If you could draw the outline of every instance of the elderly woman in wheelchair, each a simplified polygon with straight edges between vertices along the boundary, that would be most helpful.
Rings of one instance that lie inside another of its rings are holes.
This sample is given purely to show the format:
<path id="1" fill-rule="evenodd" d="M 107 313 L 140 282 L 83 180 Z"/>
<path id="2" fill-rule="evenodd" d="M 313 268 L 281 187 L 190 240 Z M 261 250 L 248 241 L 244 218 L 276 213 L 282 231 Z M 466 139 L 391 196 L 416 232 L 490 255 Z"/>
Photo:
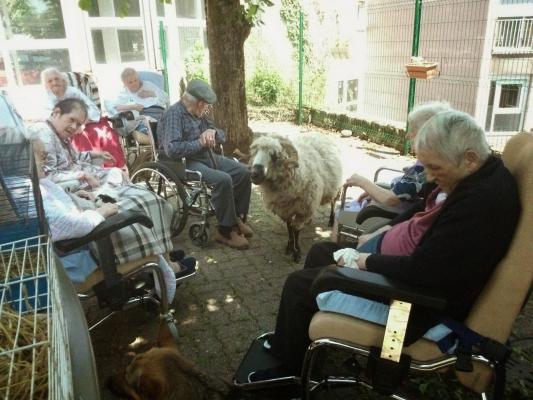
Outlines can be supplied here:
<path id="1" fill-rule="evenodd" d="M 111 126 L 107 118 L 103 117 L 99 109 L 94 102 L 78 89 L 67 84 L 66 75 L 61 72 L 56 68 L 47 68 L 41 72 L 41 80 L 45 88 L 48 102 L 47 111 L 53 113 L 58 102 L 67 99 L 80 99 L 85 105 L 86 111 L 86 115 L 84 123 L 78 135 L 71 138 L 71 146 L 74 146 L 77 150 L 82 151 L 97 149 L 105 149 L 112 155 L 103 159 L 104 167 L 116 167 L 120 168 L 124 167 L 126 162 L 121 147 L 118 133 Z"/>
<path id="2" fill-rule="evenodd" d="M 403 174 L 393 179 L 388 186 L 381 183 L 376 182 L 381 171 L 396 171 L 389 168 L 381 168 L 376 171 L 374 182 L 356 173 L 349 177 L 345 182 L 342 196 L 341 209 L 337 213 L 332 231 L 331 241 L 347 241 L 347 239 L 355 239 L 360 233 L 371 232 L 385 225 L 390 219 L 404 211 L 420 199 L 424 199 L 429 192 L 426 183 L 426 176 L 423 165 L 418 161 L 416 163 L 403 169 Z M 418 105 L 408 114 L 408 130 L 406 134 L 406 139 L 413 141 L 423 124 L 437 114 L 451 109 L 449 103 L 435 101 Z M 360 187 L 364 192 L 353 202 L 345 203 L 347 191 L 351 187 Z"/>
<path id="3" fill-rule="evenodd" d="M 274 368 L 251 372 L 249 382 L 255 382 L 293 375 L 299 376 L 306 351 L 310 343 L 308 331 L 313 315 L 320 310 L 344 313 L 373 323 L 385 325 L 390 307 L 382 303 L 380 295 L 352 295 L 331 289 L 316 296 L 310 288 L 317 277 L 333 269 L 327 266 L 337 263 L 349 275 L 350 268 L 377 273 L 405 284 L 418 287 L 434 293 L 442 293 L 446 303 L 445 309 L 435 313 L 421 306 L 415 306 L 409 318 L 405 340 L 407 346 L 425 335 L 436 341 L 450 332 L 450 327 L 439 325 L 444 317 L 462 322 L 496 266 L 504 256 L 513 236 L 520 214 L 520 203 L 515 180 L 499 158 L 492 156 L 483 131 L 469 115 L 453 110 L 439 113 L 422 126 L 414 144 L 419 160 L 425 167 L 428 181 L 436 183 L 436 188 L 427 199 L 422 209 L 407 211 L 375 234 L 361 237 L 358 249 L 341 249 L 336 243 L 320 243 L 313 246 L 308 253 L 303 270 L 292 273 L 286 280 L 282 294 L 275 331 L 265 342 L 265 348 L 280 361 Z"/>

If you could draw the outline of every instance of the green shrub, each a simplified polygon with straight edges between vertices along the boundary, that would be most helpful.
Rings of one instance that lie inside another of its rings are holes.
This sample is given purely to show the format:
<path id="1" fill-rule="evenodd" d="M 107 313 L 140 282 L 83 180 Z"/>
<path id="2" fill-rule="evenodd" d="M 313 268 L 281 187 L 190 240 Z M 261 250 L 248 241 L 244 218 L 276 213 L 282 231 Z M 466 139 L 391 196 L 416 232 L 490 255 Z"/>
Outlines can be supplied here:
<path id="1" fill-rule="evenodd" d="M 249 84 L 254 96 L 263 104 L 268 105 L 275 104 L 279 97 L 283 89 L 283 82 L 278 72 L 263 67 L 258 67 L 254 72 Z"/>
<path id="2" fill-rule="evenodd" d="M 201 42 L 197 41 L 192 48 L 187 56 L 184 61 L 186 77 L 187 81 L 190 81 L 192 79 L 201 79 L 205 81 L 209 81 L 208 77 L 206 76 L 204 58 L 204 48 Z"/>

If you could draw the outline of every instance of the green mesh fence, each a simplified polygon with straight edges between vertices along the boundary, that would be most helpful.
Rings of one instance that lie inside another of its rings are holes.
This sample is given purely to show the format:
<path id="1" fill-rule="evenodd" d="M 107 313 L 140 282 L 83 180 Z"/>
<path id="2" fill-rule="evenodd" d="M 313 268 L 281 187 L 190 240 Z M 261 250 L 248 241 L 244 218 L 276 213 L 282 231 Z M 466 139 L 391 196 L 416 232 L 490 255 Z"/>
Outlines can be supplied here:
<path id="1" fill-rule="evenodd" d="M 415 10 L 415 0 L 372 0 L 351 2 L 332 1 L 328 2 L 301 1 L 305 13 L 304 34 L 307 44 L 304 48 L 306 60 L 303 73 L 303 105 L 305 109 L 303 121 L 334 129 L 350 129 L 356 135 L 401 149 L 405 134 L 410 80 L 405 67 L 411 60 Z M 426 61 L 437 64 L 437 75 L 431 79 L 415 79 L 414 105 L 435 100 L 448 101 L 454 108 L 470 113 L 486 131 L 489 144 L 496 150 L 501 150 L 508 139 L 517 132 L 533 130 L 533 98 L 531 94 L 533 70 L 533 0 L 422 0 L 418 55 Z M 298 103 L 297 95 L 298 69 L 295 60 L 292 76 L 288 78 L 286 95 L 276 101 L 285 111 L 295 109 Z M 291 23 L 293 34 L 298 22 L 296 15 Z M 294 49 L 293 58 L 297 61 L 297 53 Z"/>

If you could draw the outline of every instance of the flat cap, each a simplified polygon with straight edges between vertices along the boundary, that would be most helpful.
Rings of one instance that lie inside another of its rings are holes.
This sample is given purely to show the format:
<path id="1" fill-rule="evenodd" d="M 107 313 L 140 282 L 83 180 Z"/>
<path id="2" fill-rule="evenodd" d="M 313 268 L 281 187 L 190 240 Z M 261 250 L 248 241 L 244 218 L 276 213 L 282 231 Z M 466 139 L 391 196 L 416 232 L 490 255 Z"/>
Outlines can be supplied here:
<path id="1" fill-rule="evenodd" d="M 188 84 L 186 90 L 189 94 L 193 96 L 197 99 L 205 102 L 210 104 L 214 104 L 217 100 L 217 96 L 216 95 L 208 83 L 202 80 L 198 79 L 192 79 Z"/>

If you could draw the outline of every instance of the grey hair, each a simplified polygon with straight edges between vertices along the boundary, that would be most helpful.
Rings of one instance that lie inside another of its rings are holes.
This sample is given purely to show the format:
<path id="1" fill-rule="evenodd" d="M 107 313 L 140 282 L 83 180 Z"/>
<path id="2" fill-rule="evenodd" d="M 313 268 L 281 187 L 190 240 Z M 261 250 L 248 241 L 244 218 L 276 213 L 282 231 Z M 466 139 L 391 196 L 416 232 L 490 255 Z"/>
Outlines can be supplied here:
<path id="1" fill-rule="evenodd" d="M 65 74 L 55 67 L 50 67 L 41 71 L 40 78 L 41 78 L 41 82 L 46 88 L 46 78 L 51 75 L 56 75 L 60 77 L 66 83 L 64 84 L 68 84 L 67 78 Z"/>
<path id="2" fill-rule="evenodd" d="M 483 163 L 491 153 L 484 131 L 471 116 L 466 113 L 455 110 L 451 110 L 438 113 L 423 125 L 415 139 L 414 147 L 417 152 L 422 149 L 434 151 L 449 161 L 459 164 L 467 150 L 474 151 Z"/>
<path id="3" fill-rule="evenodd" d="M 432 117 L 441 112 L 448 111 L 452 109 L 449 103 L 445 102 L 436 101 L 432 101 L 418 105 L 409 113 L 408 118 L 409 130 L 413 132 L 418 133 L 423 125 L 432 118 Z"/>
<path id="4" fill-rule="evenodd" d="M 190 104 L 194 104 L 198 103 L 198 99 L 194 96 L 189 93 L 190 92 L 185 91 L 182 96 L 182 100 L 187 103 Z"/>
<path id="5" fill-rule="evenodd" d="M 134 75 L 138 76 L 138 73 L 134 68 L 128 67 L 124 69 L 121 74 L 121 80 L 123 81 L 129 76 Z"/>

